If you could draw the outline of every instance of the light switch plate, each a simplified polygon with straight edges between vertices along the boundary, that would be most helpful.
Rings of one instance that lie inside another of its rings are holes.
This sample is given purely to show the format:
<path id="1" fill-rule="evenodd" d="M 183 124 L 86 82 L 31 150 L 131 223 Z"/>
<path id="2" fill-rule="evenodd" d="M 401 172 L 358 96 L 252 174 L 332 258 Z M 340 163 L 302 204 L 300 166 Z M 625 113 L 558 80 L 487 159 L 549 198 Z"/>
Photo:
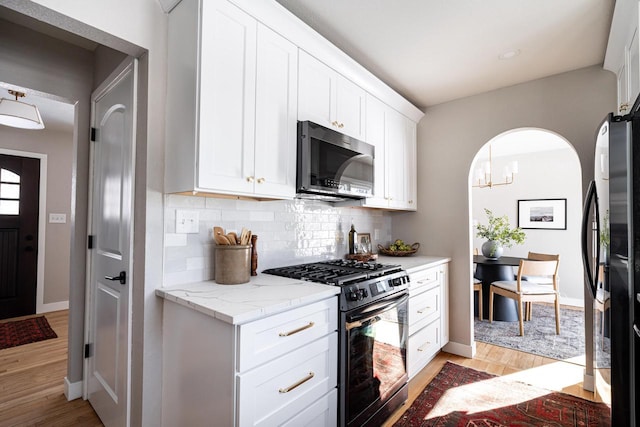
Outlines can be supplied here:
<path id="1" fill-rule="evenodd" d="M 50 213 L 49 216 L 49 223 L 66 223 L 66 214 L 62 213 Z"/>
<path id="2" fill-rule="evenodd" d="M 198 233 L 199 225 L 199 212 L 192 210 L 176 210 L 176 233 Z"/>

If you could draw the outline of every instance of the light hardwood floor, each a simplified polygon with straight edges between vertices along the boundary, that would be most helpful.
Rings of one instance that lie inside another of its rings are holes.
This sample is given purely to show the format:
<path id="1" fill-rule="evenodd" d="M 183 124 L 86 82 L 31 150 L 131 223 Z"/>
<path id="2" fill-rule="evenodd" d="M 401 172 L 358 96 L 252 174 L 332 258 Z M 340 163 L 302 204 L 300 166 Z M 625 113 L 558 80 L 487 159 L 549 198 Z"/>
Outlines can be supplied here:
<path id="1" fill-rule="evenodd" d="M 0 350 L 0 426 L 66 426 L 99 426 L 103 425 L 87 401 L 80 399 L 68 402 L 63 393 L 63 382 L 67 369 L 68 310 L 44 314 L 49 323 L 58 336 L 57 338 Z M 14 320 L 34 316 L 25 316 Z"/>
<path id="2" fill-rule="evenodd" d="M 47 319 L 59 338 L 7 349 L 0 350 L 0 427 L 11 426 L 103 426 L 88 402 L 81 399 L 68 402 L 63 393 L 63 380 L 66 374 L 68 325 L 68 313 L 66 310 L 46 314 Z M 442 352 L 419 374 L 409 383 L 409 401 L 386 422 L 383 427 L 389 427 L 396 421 L 437 373 L 447 360 L 466 366 L 498 375 L 508 375 L 518 380 L 549 389 L 561 391 L 588 399 L 594 400 L 593 394 L 582 389 L 583 366 L 547 358 L 478 342 L 476 358 L 470 359 Z"/>

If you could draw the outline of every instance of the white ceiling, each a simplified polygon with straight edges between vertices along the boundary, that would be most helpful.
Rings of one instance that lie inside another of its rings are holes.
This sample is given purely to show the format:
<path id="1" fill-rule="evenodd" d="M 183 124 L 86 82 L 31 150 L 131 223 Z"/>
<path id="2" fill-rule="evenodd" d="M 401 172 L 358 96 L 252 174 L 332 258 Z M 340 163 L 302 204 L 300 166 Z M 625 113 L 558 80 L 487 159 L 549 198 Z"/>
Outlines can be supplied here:
<path id="1" fill-rule="evenodd" d="M 615 0 L 299 0 L 276 0 L 417 106 L 423 108 L 456 99 L 568 71 L 603 63 Z M 46 128 L 68 131 L 73 125 L 73 106 L 29 92 L 26 100 L 39 106 Z M 3 18 L 92 50 L 96 44 L 83 45 L 76 39 L 70 39 L 58 30 L 35 24 L 3 8 L 0 14 Z M 515 49 L 520 53 L 510 60 L 499 59 L 500 54 Z M 0 83 L 0 96 L 7 97 L 6 86 Z"/>
<path id="2" fill-rule="evenodd" d="M 603 63 L 614 4 L 614 0 L 314 0 L 276 0 L 370 71 L 420 108 L 589 66 Z M 520 54 L 509 60 L 499 59 L 500 55 L 514 49 Z"/>

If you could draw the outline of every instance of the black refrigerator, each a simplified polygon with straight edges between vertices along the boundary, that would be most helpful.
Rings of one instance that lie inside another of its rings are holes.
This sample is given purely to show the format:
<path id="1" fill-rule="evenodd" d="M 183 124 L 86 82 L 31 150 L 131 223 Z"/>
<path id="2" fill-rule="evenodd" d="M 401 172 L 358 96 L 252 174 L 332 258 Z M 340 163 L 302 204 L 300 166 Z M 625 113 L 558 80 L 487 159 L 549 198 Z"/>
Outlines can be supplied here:
<path id="1" fill-rule="evenodd" d="M 608 114 L 596 134 L 594 179 L 589 186 L 585 200 L 582 225 L 582 252 L 585 271 L 585 311 L 586 357 L 585 386 L 589 377 L 593 379 L 593 388 L 606 400 L 611 397 L 611 426 L 637 426 L 640 418 L 636 411 L 640 404 L 640 393 L 636 393 L 636 384 L 639 384 L 640 364 L 640 250 L 640 113 L 637 108 L 640 100 L 635 103 L 631 113 L 623 116 Z"/>

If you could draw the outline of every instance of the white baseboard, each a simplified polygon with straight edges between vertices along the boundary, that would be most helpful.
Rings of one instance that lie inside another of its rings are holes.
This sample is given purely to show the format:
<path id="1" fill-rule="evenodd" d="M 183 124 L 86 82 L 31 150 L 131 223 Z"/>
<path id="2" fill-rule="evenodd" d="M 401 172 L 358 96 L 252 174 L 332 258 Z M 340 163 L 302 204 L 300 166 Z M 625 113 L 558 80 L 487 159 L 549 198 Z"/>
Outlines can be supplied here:
<path id="1" fill-rule="evenodd" d="M 466 345 L 450 341 L 443 347 L 443 351 L 465 357 L 469 358 L 473 358 L 475 351 L 475 345 Z"/>
<path id="2" fill-rule="evenodd" d="M 578 307 L 584 308 L 584 300 L 582 299 L 576 298 L 562 297 L 561 295 L 560 300 L 560 304 L 563 305 Z"/>
<path id="3" fill-rule="evenodd" d="M 64 394 L 68 401 L 71 401 L 82 397 L 83 393 L 82 392 L 82 380 L 74 383 L 69 382 L 68 378 L 66 376 L 64 379 Z"/>
<path id="4" fill-rule="evenodd" d="M 43 313 L 64 310 L 68 310 L 69 308 L 69 301 L 62 301 L 58 302 L 50 303 L 40 305 L 37 309 L 37 313 Z"/>

